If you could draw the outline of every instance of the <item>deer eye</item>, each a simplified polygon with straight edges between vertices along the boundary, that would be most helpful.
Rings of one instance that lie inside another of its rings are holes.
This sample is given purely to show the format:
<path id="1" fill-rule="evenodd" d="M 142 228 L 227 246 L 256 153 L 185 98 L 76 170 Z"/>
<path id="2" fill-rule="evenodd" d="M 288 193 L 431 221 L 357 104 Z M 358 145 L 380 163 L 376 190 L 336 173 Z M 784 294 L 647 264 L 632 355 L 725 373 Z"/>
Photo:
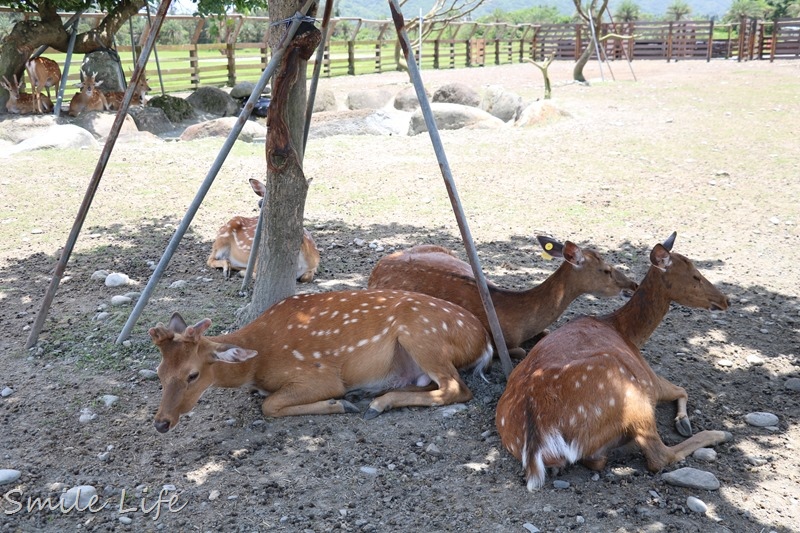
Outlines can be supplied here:
<path id="1" fill-rule="evenodd" d="M 197 380 L 199 376 L 199 372 L 195 371 L 196 372 L 193 372 L 189 375 L 187 380 L 189 384 L 191 384 Z"/>

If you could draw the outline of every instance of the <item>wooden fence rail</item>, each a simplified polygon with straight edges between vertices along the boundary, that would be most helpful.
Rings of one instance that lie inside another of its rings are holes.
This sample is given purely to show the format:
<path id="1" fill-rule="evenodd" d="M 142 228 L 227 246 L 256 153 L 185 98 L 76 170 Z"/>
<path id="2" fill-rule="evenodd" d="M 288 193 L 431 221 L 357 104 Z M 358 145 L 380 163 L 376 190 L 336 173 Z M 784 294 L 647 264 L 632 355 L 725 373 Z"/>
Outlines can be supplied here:
<path id="1" fill-rule="evenodd" d="M 712 21 L 680 21 L 604 23 L 599 31 L 601 60 L 689 60 L 736 59 L 740 61 L 800 58 L 800 19 L 781 19 L 774 22 L 743 18 L 736 24 L 716 24 Z M 487 24 L 465 21 L 428 34 L 420 47 L 417 35 L 414 50 L 422 69 L 447 69 L 516 63 L 528 59 L 543 61 L 552 55 L 558 60 L 576 60 L 592 36 L 583 24 Z M 199 17 L 168 16 L 188 28 L 190 44 L 175 45 L 157 43 L 158 63 L 151 57 L 148 73 L 152 88 L 157 67 L 165 92 L 191 91 L 202 85 L 232 86 L 238 82 L 257 80 L 269 60 L 269 50 L 264 42 L 244 42 L 240 36 L 245 23 L 255 24 L 266 33 L 270 20 L 263 17 L 231 17 L 236 24 L 228 24 L 225 42 L 201 43 L 205 21 Z M 323 56 L 322 75 L 326 77 L 386 72 L 396 69 L 396 41 L 387 21 L 340 18 L 331 20 L 331 32 Z M 141 45 L 147 37 L 149 25 L 145 16 L 140 35 L 129 35 L 134 46 L 117 46 L 124 71 L 131 71 Z M 63 64 L 64 55 L 51 49 L 44 53 Z M 0 7 L 0 16 L 29 16 Z M 85 14 L 82 18 L 96 24 L 103 14 Z M 78 69 L 71 68 L 69 79 L 75 82 L 79 79 Z M 315 63 L 313 58 L 309 63 L 309 74 Z M 65 20 L 72 14 L 66 13 L 61 15 Z"/>

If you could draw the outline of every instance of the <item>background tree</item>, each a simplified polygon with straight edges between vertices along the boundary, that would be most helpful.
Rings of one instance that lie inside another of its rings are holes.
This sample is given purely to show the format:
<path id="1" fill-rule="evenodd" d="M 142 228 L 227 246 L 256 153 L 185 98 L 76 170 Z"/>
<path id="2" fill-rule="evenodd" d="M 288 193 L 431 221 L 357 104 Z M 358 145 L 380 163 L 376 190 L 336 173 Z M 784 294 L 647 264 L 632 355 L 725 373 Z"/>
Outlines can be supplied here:
<path id="1" fill-rule="evenodd" d="M 617 7 L 614 14 L 615 22 L 621 22 L 626 23 L 641 20 L 641 8 L 634 0 L 623 0 Z"/>
<path id="2" fill-rule="evenodd" d="M 679 21 L 685 19 L 691 12 L 691 6 L 684 0 L 673 0 L 668 6 L 666 12 L 666 16 L 671 20 L 675 21 Z"/>
<path id="3" fill-rule="evenodd" d="M 24 68 L 24 64 L 33 52 L 42 46 L 48 46 L 63 53 L 67 51 L 69 35 L 65 30 L 59 12 L 94 11 L 103 11 L 105 15 L 96 26 L 79 28 L 79 33 L 76 38 L 74 54 L 86 54 L 111 46 L 115 36 L 124 26 L 128 20 L 139 12 L 145 5 L 146 0 L 0 0 L 0 6 L 34 14 L 30 19 L 17 21 L 0 46 L 0 76 L 5 76 L 10 79 L 14 75 L 21 76 Z M 231 8 L 243 14 L 256 7 L 266 7 L 266 0 L 199 0 L 197 7 L 198 13 L 204 16 L 222 13 Z M 0 88 L 0 108 L 4 108 L 8 97 L 7 91 Z"/>
<path id="4" fill-rule="evenodd" d="M 762 18 L 769 12 L 770 8 L 764 0 L 734 0 L 728 11 L 723 17 L 723 21 L 728 22 L 738 22 L 743 17 L 751 17 Z"/>
<path id="5" fill-rule="evenodd" d="M 577 16 L 589 29 L 589 33 L 587 37 L 584 41 L 589 42 L 577 61 L 573 69 L 573 80 L 580 82 L 587 82 L 582 72 L 585 66 L 596 49 L 595 44 L 595 39 L 600 37 L 599 32 L 602 15 L 606 13 L 608 0 L 592 0 L 585 6 L 582 5 L 581 0 L 573 0 Z"/>

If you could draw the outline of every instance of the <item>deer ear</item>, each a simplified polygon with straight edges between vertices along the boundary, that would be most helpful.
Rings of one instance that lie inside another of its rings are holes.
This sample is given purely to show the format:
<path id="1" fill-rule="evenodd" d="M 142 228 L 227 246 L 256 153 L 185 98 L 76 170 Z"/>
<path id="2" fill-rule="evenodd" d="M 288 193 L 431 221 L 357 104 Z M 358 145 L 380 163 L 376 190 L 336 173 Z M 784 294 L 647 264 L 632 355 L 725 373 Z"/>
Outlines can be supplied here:
<path id="1" fill-rule="evenodd" d="M 585 261 L 585 257 L 581 248 L 570 241 L 566 241 L 562 252 L 564 260 L 576 267 L 581 267 Z"/>
<path id="2" fill-rule="evenodd" d="M 187 326 L 183 318 L 178 312 L 174 312 L 171 318 L 168 326 L 170 330 L 176 333 L 183 334 Z"/>
<path id="3" fill-rule="evenodd" d="M 213 353 L 213 358 L 219 361 L 229 363 L 239 363 L 250 359 L 258 355 L 258 352 L 254 350 L 248 350 L 235 345 L 225 344 L 220 344 L 215 349 Z"/>
<path id="4" fill-rule="evenodd" d="M 260 197 L 264 197 L 266 193 L 266 188 L 265 184 L 258 180 L 253 178 L 249 179 L 250 184 L 255 193 Z"/>
<path id="5" fill-rule="evenodd" d="M 650 254 L 650 260 L 652 265 L 661 270 L 664 271 L 672 264 L 670 253 L 664 245 L 660 244 L 656 244 Z"/>
<path id="6" fill-rule="evenodd" d="M 543 256 L 547 259 L 554 257 L 561 258 L 564 246 L 563 244 L 556 240 L 545 236 L 537 236 L 536 238 L 544 252 Z"/>
<path id="7" fill-rule="evenodd" d="M 677 234 L 677 232 L 673 232 L 668 239 L 665 240 L 663 244 L 664 248 L 668 251 L 671 251 L 675 241 Z"/>

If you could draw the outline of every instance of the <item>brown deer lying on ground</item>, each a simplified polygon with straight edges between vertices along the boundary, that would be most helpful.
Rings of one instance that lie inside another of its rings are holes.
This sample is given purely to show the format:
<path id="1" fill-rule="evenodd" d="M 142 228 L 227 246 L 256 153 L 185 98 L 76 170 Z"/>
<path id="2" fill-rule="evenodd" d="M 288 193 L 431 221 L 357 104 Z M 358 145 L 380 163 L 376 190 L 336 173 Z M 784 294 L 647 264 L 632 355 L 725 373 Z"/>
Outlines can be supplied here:
<path id="1" fill-rule="evenodd" d="M 135 87 L 133 95 L 130 104 L 131 106 L 144 105 L 146 101 L 146 95 L 151 89 L 144 73 L 142 73 Z M 110 91 L 104 93 L 109 110 L 119 110 L 125 94 L 125 91 Z"/>
<path id="2" fill-rule="evenodd" d="M 37 106 L 34 95 L 26 93 L 20 93 L 19 88 L 19 84 L 16 76 L 14 74 L 12 83 L 3 75 L 0 85 L 9 92 L 9 97 L 6 103 L 6 108 L 9 114 L 32 114 L 36 112 Z M 48 97 L 42 97 L 43 99 L 41 103 L 45 106 L 49 106 L 52 110 L 52 104 Z"/>
<path id="3" fill-rule="evenodd" d="M 697 449 L 730 440 L 731 434 L 721 431 L 703 431 L 693 436 L 687 413 L 687 395 L 685 390 L 656 375 L 639 351 L 668 311 L 672 302 L 696 308 L 724 310 L 729 306 L 728 298 L 701 275 L 689 259 L 676 253 L 670 253 L 675 233 L 663 245 L 657 244 L 650 253 L 651 266 L 640 286 L 628 302 L 615 312 L 601 317 L 582 317 L 569 322 L 541 340 L 512 372 L 497 407 L 496 425 L 504 447 L 522 463 L 529 490 L 540 489 L 545 481 L 545 467 L 560 467 L 578 461 L 595 470 L 602 470 L 611 450 L 632 441 L 642 449 L 649 469 L 654 472 L 683 459 Z M 667 447 L 658 436 L 655 414 L 656 403 L 677 400 L 676 427 L 681 434 L 690 438 L 675 446 Z"/>
<path id="4" fill-rule="evenodd" d="M 148 332 L 161 351 L 162 359 L 157 371 L 164 391 L 153 425 L 163 434 L 176 425 L 181 415 L 191 410 L 207 387 L 231 387 L 250 386 L 268 394 L 262 405 L 263 415 L 275 417 L 358 412 L 357 408 L 341 398 L 349 391 L 359 389 L 374 393 L 389 391 L 373 399 L 364 417 L 370 419 L 389 409 L 404 406 L 437 406 L 470 400 L 473 395 L 459 375 L 458 369 L 473 367 L 480 375 L 493 356 L 488 335 L 476 317 L 458 306 L 429 296 L 402 291 L 364 290 L 295 295 L 279 302 L 240 330 L 226 335 L 207 337 L 202 334 L 212 325 L 208 318 L 188 327 L 178 313 L 173 314 L 168 326 L 159 324 Z"/>
<path id="5" fill-rule="evenodd" d="M 71 99 L 68 112 L 70 116 L 76 117 L 81 113 L 89 111 L 98 111 L 107 110 L 108 106 L 105 98 L 99 87 L 104 82 L 101 80 L 95 80 L 96 73 L 88 74 L 81 71 L 82 82 L 77 86 L 81 87 L 80 92 L 76 93 Z"/>
<path id="6" fill-rule="evenodd" d="M 571 302 L 581 295 L 586 293 L 601 297 L 613 297 L 624 291 L 634 291 L 638 285 L 618 270 L 607 264 L 600 255 L 591 250 L 582 249 L 568 240 L 565 244 L 539 235 L 538 242 L 549 255 L 565 259 L 561 266 L 541 284 L 525 291 L 506 290 L 489 283 L 490 293 L 509 353 L 516 358 L 524 357 L 525 353 L 521 345 L 539 335 L 563 313 Z M 389 288 L 419 292 L 450 301 L 465 308 L 480 318 L 488 331 L 489 325 L 470 265 L 458 259 L 450 250 L 434 245 L 422 245 L 386 256 L 379 261 L 371 273 L 368 284 L 369 288 Z"/>
<path id="7" fill-rule="evenodd" d="M 62 74 L 58 63 L 51 59 L 44 57 L 36 57 L 26 62 L 26 68 L 31 84 L 37 111 L 39 113 L 50 112 L 53 108 L 50 92 L 50 87 L 56 87 L 56 91 L 61 80 Z M 43 100 L 41 94 L 43 87 L 47 93 L 47 98 Z"/>
<path id="8" fill-rule="evenodd" d="M 207 264 L 210 268 L 222 268 L 224 276 L 228 277 L 231 270 L 246 270 L 259 217 L 251 217 L 235 216 L 218 230 Z M 320 259 L 320 255 L 310 231 L 304 229 L 302 241 L 299 253 L 296 274 L 296 279 L 302 282 L 308 282 L 312 281 L 318 267 Z M 249 181 L 254 191 L 262 199 L 266 193 L 266 186 L 256 178 Z"/>

